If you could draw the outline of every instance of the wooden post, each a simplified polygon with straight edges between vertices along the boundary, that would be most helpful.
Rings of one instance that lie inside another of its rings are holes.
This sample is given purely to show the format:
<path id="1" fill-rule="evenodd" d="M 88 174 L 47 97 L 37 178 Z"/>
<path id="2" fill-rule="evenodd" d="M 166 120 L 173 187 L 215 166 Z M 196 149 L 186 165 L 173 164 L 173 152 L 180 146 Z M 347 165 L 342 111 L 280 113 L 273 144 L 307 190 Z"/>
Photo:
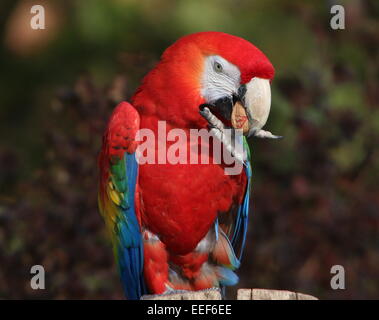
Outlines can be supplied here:
<path id="1" fill-rule="evenodd" d="M 239 289 L 237 293 L 237 300 L 318 300 L 316 297 L 306 294 L 284 290 L 258 289 Z M 147 300 L 222 300 L 220 289 L 216 288 L 209 289 L 198 291 L 177 291 L 173 293 L 158 295 L 145 295 L 140 299 Z"/>

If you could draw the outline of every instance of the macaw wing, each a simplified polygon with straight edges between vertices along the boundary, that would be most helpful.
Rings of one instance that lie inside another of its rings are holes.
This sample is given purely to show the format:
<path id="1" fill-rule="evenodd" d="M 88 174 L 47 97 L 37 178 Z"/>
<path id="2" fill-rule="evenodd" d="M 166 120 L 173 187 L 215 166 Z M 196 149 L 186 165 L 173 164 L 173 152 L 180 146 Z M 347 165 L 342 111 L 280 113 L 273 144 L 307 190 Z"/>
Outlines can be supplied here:
<path id="1" fill-rule="evenodd" d="M 249 204 L 250 200 L 250 196 L 251 186 L 250 188 L 251 180 L 251 165 L 249 160 L 247 160 L 244 167 L 245 173 L 247 177 L 247 184 L 245 194 L 242 202 L 238 208 L 237 214 L 235 220 L 235 226 L 232 235 L 231 239 L 231 243 L 234 249 L 239 260 L 241 259 L 245 245 L 248 224 Z"/>
<path id="2" fill-rule="evenodd" d="M 138 164 L 136 160 L 135 153 L 138 143 L 135 138 L 139 127 L 140 118 L 138 113 L 132 105 L 126 102 L 122 102 L 114 110 L 103 138 L 103 144 L 99 159 L 100 174 L 101 172 L 99 191 L 99 207 L 111 237 L 116 259 L 127 299 L 138 299 L 146 292 L 143 277 L 143 245 L 140 227 L 139 203 L 135 204 L 138 170 Z"/>
<path id="3" fill-rule="evenodd" d="M 247 153 L 247 159 L 244 163 L 244 171 L 246 176 L 247 182 L 244 195 L 241 203 L 233 205 L 230 211 L 223 214 L 219 217 L 217 222 L 225 233 L 228 239 L 233 250 L 232 256 L 234 254 L 236 259 L 238 259 L 234 264 L 238 266 L 242 256 L 246 238 L 248 224 L 249 204 L 250 200 L 251 182 L 251 177 L 252 173 L 250 161 L 250 150 L 247 142 L 245 137 L 243 137 L 243 143 L 244 149 Z"/>

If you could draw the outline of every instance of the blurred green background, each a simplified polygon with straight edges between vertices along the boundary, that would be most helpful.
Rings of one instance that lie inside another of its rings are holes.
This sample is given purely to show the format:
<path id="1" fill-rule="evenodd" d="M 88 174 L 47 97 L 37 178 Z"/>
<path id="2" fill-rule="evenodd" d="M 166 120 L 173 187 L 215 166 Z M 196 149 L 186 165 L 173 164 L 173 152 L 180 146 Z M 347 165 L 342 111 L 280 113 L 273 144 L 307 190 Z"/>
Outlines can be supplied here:
<path id="1" fill-rule="evenodd" d="M 379 135 L 379 55 L 379 2 L 375 0 L 341 1 L 346 10 L 346 30 L 332 30 L 329 26 L 331 1 L 270 0 L 176 1 L 99 0 L 31 1 L 2 0 L 0 4 L 0 28 L 0 298 L 95 299 L 123 298 L 122 291 L 113 263 L 112 251 L 97 209 L 97 174 L 96 161 L 105 124 L 115 104 L 130 97 L 144 74 L 155 64 L 164 49 L 181 36 L 198 31 L 213 30 L 226 32 L 246 38 L 264 51 L 276 68 L 276 76 L 272 84 L 272 112 L 266 128 L 285 137 L 279 141 L 252 141 L 253 173 L 252 215 L 244 259 L 239 273 L 241 280 L 238 287 L 286 289 L 308 293 L 324 299 L 379 298 L 379 151 L 377 147 Z M 46 11 L 46 30 L 33 31 L 29 26 L 32 4 L 43 4 Z M 30 267 L 41 263 L 46 269 L 46 290 L 31 290 L 30 285 Z M 346 290 L 330 289 L 330 268 L 337 263 L 346 269 Z"/>

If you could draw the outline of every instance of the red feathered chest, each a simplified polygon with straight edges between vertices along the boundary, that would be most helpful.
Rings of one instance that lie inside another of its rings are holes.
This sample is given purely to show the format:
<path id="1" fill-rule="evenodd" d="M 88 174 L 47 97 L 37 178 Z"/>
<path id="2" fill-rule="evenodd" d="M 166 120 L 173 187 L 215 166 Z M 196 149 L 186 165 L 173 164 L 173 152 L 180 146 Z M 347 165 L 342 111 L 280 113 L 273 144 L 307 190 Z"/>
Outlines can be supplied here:
<path id="1" fill-rule="evenodd" d="M 166 135 L 162 133 L 162 122 L 158 128 L 158 118 L 154 116 L 146 117 L 141 116 L 141 128 L 147 129 L 154 134 L 154 139 L 150 139 L 145 155 L 155 149 L 154 161 L 150 164 L 140 164 L 138 181 L 141 193 L 141 215 L 142 225 L 157 235 L 170 251 L 176 254 L 185 254 L 192 251 L 211 228 L 218 214 L 229 211 L 233 205 L 241 203 L 246 187 L 246 177 L 243 171 L 237 175 L 225 175 L 224 165 L 213 164 L 212 145 L 209 149 L 210 151 L 209 164 L 204 163 L 201 157 L 202 152 L 207 149 L 209 145 L 202 149 L 204 141 L 200 139 L 195 142 L 189 128 L 180 129 L 187 139 L 170 136 L 170 130 L 175 129 L 169 122 L 165 122 Z M 173 156 L 174 151 L 182 163 L 171 164 L 168 158 Z M 184 157 L 180 158 L 178 149 L 187 151 Z M 195 156 L 200 156 L 197 163 L 192 163 Z M 166 157 L 166 164 L 162 157 L 163 153 Z M 147 139 L 141 139 L 146 143 Z M 173 150 L 173 143 L 176 147 Z"/>

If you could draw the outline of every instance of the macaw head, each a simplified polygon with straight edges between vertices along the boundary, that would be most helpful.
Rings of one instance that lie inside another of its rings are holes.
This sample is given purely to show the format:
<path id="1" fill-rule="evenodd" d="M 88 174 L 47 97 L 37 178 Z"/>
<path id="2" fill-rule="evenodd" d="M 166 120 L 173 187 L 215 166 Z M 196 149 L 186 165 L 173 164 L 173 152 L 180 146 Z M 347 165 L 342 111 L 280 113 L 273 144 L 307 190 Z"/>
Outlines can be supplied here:
<path id="1" fill-rule="evenodd" d="M 271 102 L 270 82 L 274 75 L 274 68 L 266 56 L 256 47 L 251 43 L 241 38 L 221 32 L 200 32 L 183 37 L 165 50 L 159 63 L 145 78 L 133 99 L 133 103 L 137 106 L 143 106 L 140 112 L 150 115 L 156 115 L 159 120 L 165 120 L 178 127 L 205 127 L 204 119 L 210 123 L 210 117 L 215 117 L 226 126 L 242 129 L 245 135 L 254 135 L 264 126 L 268 118 Z M 146 106 L 146 100 L 150 101 Z"/>

